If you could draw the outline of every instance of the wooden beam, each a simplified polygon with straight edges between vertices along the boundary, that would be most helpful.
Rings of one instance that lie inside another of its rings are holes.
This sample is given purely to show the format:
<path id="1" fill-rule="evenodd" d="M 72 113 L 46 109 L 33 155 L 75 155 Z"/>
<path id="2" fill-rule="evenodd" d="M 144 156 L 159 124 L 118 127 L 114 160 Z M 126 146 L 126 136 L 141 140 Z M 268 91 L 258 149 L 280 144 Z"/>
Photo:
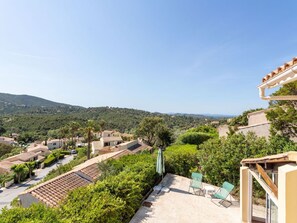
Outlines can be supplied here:
<path id="1" fill-rule="evenodd" d="M 256 164 L 257 169 L 261 176 L 265 182 L 269 187 L 276 197 L 278 198 L 278 189 L 276 185 L 275 185 L 271 179 L 267 174 L 263 168 L 258 164 Z"/>

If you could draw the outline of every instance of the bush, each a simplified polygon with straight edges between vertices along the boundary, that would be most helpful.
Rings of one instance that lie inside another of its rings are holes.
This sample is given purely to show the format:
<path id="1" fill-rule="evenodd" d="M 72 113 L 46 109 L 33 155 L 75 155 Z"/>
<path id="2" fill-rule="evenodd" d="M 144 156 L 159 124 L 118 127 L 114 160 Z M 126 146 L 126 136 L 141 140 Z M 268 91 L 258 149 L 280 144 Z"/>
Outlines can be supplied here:
<path id="1" fill-rule="evenodd" d="M 213 127 L 205 125 L 200 125 L 202 126 L 197 126 L 199 127 L 189 129 L 188 131 L 180 135 L 177 139 L 177 144 L 190 144 L 199 145 L 208 140 L 212 138 L 218 138 L 218 134 L 217 130 Z"/>
<path id="2" fill-rule="evenodd" d="M 190 144 L 199 145 L 211 138 L 213 137 L 212 135 L 207 133 L 193 132 L 186 132 L 178 137 L 177 141 L 182 143 L 183 144 Z"/>
<path id="3" fill-rule="evenodd" d="M 167 172 L 183 176 L 189 177 L 191 173 L 191 170 L 199 168 L 198 167 L 198 161 L 197 157 L 198 153 L 196 145 L 175 145 L 167 147 L 164 153 L 165 159 L 165 166 L 166 172 Z"/>
<path id="4" fill-rule="evenodd" d="M 43 222 L 50 223 L 66 223 L 66 221 L 60 221 L 57 214 L 56 210 L 52 208 L 49 208 L 41 204 L 34 204 L 29 208 L 25 208 L 17 207 L 9 209 L 5 208 L 2 209 L 2 212 L 0 216 L 0 222 L 3 223 L 45 223 Z"/>
<path id="5" fill-rule="evenodd" d="M 239 185 L 239 170 L 241 165 L 240 163 L 242 159 L 246 158 L 255 157 L 259 157 L 264 156 L 269 154 L 269 149 L 267 141 L 263 138 L 258 137 L 252 133 L 248 133 L 247 136 L 240 134 L 235 134 L 225 138 L 216 139 L 212 139 L 199 146 L 201 147 L 198 155 L 199 163 L 201 167 L 201 171 L 204 175 L 204 179 L 208 182 L 215 185 L 221 185 L 224 181 L 228 181 L 236 186 Z"/>

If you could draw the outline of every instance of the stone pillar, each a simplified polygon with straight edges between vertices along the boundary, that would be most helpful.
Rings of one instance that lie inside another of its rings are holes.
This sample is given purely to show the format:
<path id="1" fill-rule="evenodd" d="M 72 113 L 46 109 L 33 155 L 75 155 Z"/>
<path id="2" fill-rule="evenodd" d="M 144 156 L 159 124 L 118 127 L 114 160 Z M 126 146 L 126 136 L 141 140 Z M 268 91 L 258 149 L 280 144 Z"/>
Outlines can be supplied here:
<path id="1" fill-rule="evenodd" d="M 241 222 L 244 223 L 251 223 L 252 221 L 252 176 L 250 172 L 248 167 L 241 167 L 240 170 L 240 208 Z"/>
<path id="2" fill-rule="evenodd" d="M 278 222 L 281 223 L 296 223 L 297 219 L 297 168 L 296 164 L 288 164 L 278 168 Z"/>

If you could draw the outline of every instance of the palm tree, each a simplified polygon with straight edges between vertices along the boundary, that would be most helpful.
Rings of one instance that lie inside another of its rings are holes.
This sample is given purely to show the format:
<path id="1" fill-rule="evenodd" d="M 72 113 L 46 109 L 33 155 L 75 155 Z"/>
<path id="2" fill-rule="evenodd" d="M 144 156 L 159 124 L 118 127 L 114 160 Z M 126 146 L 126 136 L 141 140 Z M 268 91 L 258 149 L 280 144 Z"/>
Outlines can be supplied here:
<path id="1" fill-rule="evenodd" d="M 31 179 L 32 176 L 32 174 L 34 167 L 35 169 L 35 163 L 36 165 L 35 161 L 30 161 L 32 162 L 26 162 L 25 164 L 27 167 L 29 171 L 29 175 Z"/>
<path id="2" fill-rule="evenodd" d="M 17 165 L 13 165 L 11 168 L 11 170 L 13 170 L 16 175 L 17 179 L 17 182 L 20 183 L 21 181 L 21 177 L 24 172 L 25 174 L 25 172 L 27 169 L 26 165 L 22 164 L 15 164 Z"/>
<path id="3" fill-rule="evenodd" d="M 91 143 L 92 138 L 93 134 L 93 132 L 94 132 L 96 128 L 95 129 L 95 124 L 94 120 L 89 120 L 87 121 L 87 125 L 83 130 L 84 132 L 87 137 L 88 146 L 87 149 L 87 159 L 90 159 Z"/>
<path id="4" fill-rule="evenodd" d="M 75 135 L 79 129 L 80 128 L 80 124 L 77 122 L 73 121 L 69 123 L 68 128 L 69 126 L 69 131 L 72 138 L 72 142 L 73 144 L 73 139 Z"/>

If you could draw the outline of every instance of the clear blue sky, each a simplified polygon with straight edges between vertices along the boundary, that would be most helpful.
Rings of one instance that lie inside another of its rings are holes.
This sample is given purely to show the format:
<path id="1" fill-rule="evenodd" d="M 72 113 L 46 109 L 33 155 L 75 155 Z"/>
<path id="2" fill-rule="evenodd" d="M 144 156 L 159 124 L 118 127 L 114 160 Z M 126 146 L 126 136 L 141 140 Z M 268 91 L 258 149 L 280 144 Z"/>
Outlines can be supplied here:
<path id="1" fill-rule="evenodd" d="M 280 65 L 297 55 L 296 1 L 252 0 L 248 1 L 174 0 L 121 0 L 89 1 L 81 0 L 17 1 L 0 1 L 0 92 L 33 95 L 60 102 L 84 106 L 109 106 L 124 107 L 163 112 L 238 114 L 249 108 L 267 107 L 267 103 L 259 100 L 257 87 L 262 77 Z"/>

